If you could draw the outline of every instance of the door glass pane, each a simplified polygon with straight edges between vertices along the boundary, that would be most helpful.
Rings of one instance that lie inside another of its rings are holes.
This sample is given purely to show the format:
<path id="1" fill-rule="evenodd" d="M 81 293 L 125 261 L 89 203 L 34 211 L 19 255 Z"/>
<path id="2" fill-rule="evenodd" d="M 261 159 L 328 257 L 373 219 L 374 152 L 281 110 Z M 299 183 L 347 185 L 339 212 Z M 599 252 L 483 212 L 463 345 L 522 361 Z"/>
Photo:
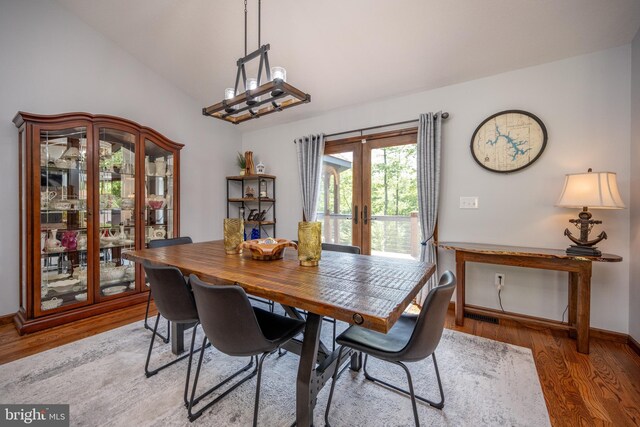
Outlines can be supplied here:
<path id="1" fill-rule="evenodd" d="M 323 222 L 323 242 L 329 243 L 351 245 L 353 237 L 352 221 L 353 191 L 353 152 L 345 152 L 336 154 L 324 155 L 323 162 L 322 181 L 319 194 L 317 220 Z"/>
<path id="2" fill-rule="evenodd" d="M 135 136 L 128 132 L 114 129 L 100 128 L 99 133 L 99 235 L 100 247 L 99 263 L 100 295 L 104 297 L 127 294 L 135 291 L 135 265 L 122 257 L 123 250 L 134 249 L 135 245 L 136 200 L 135 185 Z"/>
<path id="3" fill-rule="evenodd" d="M 145 144 L 145 239 L 147 243 L 151 240 L 178 237 L 174 235 L 174 221 L 173 200 L 174 192 L 173 157 L 172 152 L 164 149 L 147 138 Z"/>
<path id="4" fill-rule="evenodd" d="M 36 297 L 36 302 L 40 297 L 40 310 L 45 313 L 63 307 L 86 303 L 87 297 L 87 200 L 86 127 L 78 127 L 68 129 L 40 132 L 40 218 L 41 292 Z"/>
<path id="5" fill-rule="evenodd" d="M 371 201 L 370 205 L 371 237 L 371 254 L 395 257 L 412 258 L 419 258 L 420 250 L 420 231 L 417 213 L 418 209 L 417 194 L 417 167 L 416 144 L 411 144 L 371 150 Z"/>

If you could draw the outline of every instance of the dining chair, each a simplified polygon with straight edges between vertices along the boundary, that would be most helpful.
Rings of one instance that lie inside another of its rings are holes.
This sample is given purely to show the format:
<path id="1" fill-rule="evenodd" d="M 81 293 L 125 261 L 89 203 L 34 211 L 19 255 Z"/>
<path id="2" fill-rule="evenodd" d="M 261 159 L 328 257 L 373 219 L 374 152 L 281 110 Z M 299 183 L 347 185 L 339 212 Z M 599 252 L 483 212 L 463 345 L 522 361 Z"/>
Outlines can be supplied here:
<path id="1" fill-rule="evenodd" d="M 184 401 L 186 406 L 188 389 L 197 326 L 200 322 L 194 298 L 191 290 L 180 270 L 174 267 L 156 266 L 145 260 L 143 267 L 154 292 L 154 300 L 158 310 L 145 364 L 145 374 L 147 378 L 156 374 L 160 371 L 184 359 L 189 357 L 184 394 Z M 171 322 L 186 324 L 194 324 L 190 350 L 188 354 L 183 355 L 157 368 L 150 370 L 149 367 L 154 341 L 157 334 L 157 329 L 161 315 Z"/>
<path id="2" fill-rule="evenodd" d="M 257 425 L 262 368 L 265 357 L 302 331 L 305 325 L 304 321 L 280 315 L 252 306 L 245 291 L 239 286 L 210 284 L 202 281 L 195 275 L 191 275 L 190 280 L 205 336 L 202 343 L 202 350 L 208 341 L 218 350 L 230 356 L 251 357 L 251 363 L 242 369 L 249 368 L 255 357 L 257 363 L 255 369 L 213 400 L 193 414 L 193 406 L 206 396 L 236 376 L 240 371 L 195 398 L 197 384 L 203 360 L 204 349 L 200 353 L 188 407 L 189 419 L 193 421 L 202 415 L 202 413 L 240 385 L 257 374 L 257 380 L 254 409 L 253 426 Z"/>
<path id="3" fill-rule="evenodd" d="M 176 238 L 151 240 L 147 243 L 149 248 L 155 248 L 178 245 L 187 244 L 193 243 L 191 238 L 187 236 L 186 236 Z M 150 290 L 148 295 L 148 299 L 146 308 L 144 325 L 145 329 L 152 330 L 152 329 L 148 323 L 148 317 L 150 308 L 150 304 L 152 295 Z M 166 343 L 168 343 L 170 338 L 170 323 L 168 320 L 167 325 L 167 336 L 165 337 L 159 333 L 155 334 L 160 338 Z"/>
<path id="4" fill-rule="evenodd" d="M 337 361 L 341 361 L 343 351 L 348 348 L 365 353 L 363 369 L 366 379 L 382 384 L 387 387 L 410 396 L 412 403 L 415 425 L 419 427 L 419 419 L 417 409 L 416 398 L 441 410 L 444 406 L 444 395 L 435 354 L 436 349 L 442 336 L 447 309 L 456 284 L 455 275 L 450 271 L 446 271 L 440 278 L 438 286 L 432 289 L 428 294 L 419 315 L 402 315 L 389 332 L 385 334 L 356 326 L 351 326 L 336 339 L 340 347 Z M 417 362 L 430 356 L 432 357 L 440 394 L 440 402 L 435 402 L 416 395 L 414 391 L 412 377 L 408 368 L 403 362 Z M 403 389 L 374 377 L 367 372 L 367 361 L 369 355 L 382 360 L 393 363 L 403 368 L 408 378 L 409 392 Z M 335 370 L 325 413 L 325 424 L 329 426 L 329 413 L 336 382 L 339 375 L 339 362 Z"/>

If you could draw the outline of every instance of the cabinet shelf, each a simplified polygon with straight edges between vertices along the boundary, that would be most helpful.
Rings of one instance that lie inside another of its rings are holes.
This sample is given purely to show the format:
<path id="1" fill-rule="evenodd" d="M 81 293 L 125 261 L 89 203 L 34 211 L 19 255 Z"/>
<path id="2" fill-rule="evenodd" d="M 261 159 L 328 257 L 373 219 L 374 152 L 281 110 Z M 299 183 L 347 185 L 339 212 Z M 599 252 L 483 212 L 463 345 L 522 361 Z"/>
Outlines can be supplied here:
<path id="1" fill-rule="evenodd" d="M 229 176 L 225 178 L 228 180 L 233 181 L 237 181 L 258 180 L 263 178 L 266 179 L 275 180 L 277 176 L 265 174 L 254 174 L 253 175 L 249 175 Z"/>
<path id="2" fill-rule="evenodd" d="M 275 199 L 273 198 L 248 198 L 244 197 L 246 198 L 230 198 L 229 197 L 228 202 L 236 202 L 255 203 L 275 203 Z"/>
<path id="3" fill-rule="evenodd" d="M 275 225 L 275 220 L 272 220 L 268 221 L 245 221 L 244 224 L 247 225 Z"/>

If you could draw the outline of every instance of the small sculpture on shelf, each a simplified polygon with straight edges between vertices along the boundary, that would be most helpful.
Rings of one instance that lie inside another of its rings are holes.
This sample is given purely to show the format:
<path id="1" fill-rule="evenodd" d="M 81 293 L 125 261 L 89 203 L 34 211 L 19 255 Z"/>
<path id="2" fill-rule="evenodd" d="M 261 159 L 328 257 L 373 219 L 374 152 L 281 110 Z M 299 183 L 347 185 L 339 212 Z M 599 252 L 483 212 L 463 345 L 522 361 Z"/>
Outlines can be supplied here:
<path id="1" fill-rule="evenodd" d="M 249 186 L 248 185 L 245 191 L 245 194 L 246 198 L 254 198 L 255 196 L 255 189 Z"/>
<path id="2" fill-rule="evenodd" d="M 262 162 L 259 162 L 256 166 L 256 173 L 259 174 L 265 174 L 266 167 L 265 166 Z"/>
<path id="3" fill-rule="evenodd" d="M 259 183 L 259 197 L 262 198 L 266 198 L 268 197 L 267 192 L 267 183 L 265 179 L 261 179 Z"/>

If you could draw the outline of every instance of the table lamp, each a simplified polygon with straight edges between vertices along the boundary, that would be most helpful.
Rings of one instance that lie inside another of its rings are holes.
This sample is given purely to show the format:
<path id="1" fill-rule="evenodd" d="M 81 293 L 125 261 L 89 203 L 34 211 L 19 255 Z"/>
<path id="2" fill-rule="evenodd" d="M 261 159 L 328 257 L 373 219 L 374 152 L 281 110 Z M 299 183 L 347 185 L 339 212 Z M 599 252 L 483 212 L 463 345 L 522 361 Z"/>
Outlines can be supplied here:
<path id="1" fill-rule="evenodd" d="M 568 255 L 601 256 L 601 253 L 594 245 L 608 237 L 603 230 L 595 239 L 589 240 L 589 235 L 594 225 L 603 223 L 599 220 L 593 220 L 588 208 L 597 209 L 624 209 L 625 206 L 619 193 L 615 172 L 593 172 L 590 167 L 587 173 L 567 174 L 562 192 L 555 206 L 570 208 L 582 208 L 578 219 L 571 219 L 570 223 L 574 224 L 580 231 L 580 238 L 575 238 L 567 227 L 564 234 L 575 244 L 566 249 Z"/>

